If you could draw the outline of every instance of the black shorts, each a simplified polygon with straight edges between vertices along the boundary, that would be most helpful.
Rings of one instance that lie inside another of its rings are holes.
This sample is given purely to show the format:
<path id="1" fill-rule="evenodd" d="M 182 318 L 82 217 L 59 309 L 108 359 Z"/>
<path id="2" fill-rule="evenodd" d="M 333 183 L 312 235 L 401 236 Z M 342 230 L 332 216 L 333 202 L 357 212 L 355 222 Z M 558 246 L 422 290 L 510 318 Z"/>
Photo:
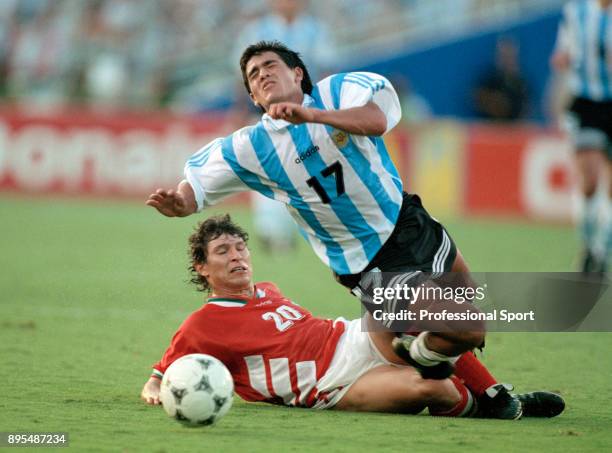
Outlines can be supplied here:
<path id="1" fill-rule="evenodd" d="M 414 194 L 404 193 L 402 205 L 396 225 L 391 235 L 363 272 L 367 272 L 376 269 L 385 272 L 400 272 L 421 271 L 429 273 L 441 273 L 450 271 L 457 255 L 457 249 L 452 239 L 443 226 L 429 215 L 422 205 L 420 197 Z M 352 289 L 357 286 L 361 278 L 361 274 L 335 275 L 337 280 L 345 286 Z"/>
<path id="2" fill-rule="evenodd" d="M 583 98 L 575 98 L 572 102 L 569 108 L 570 121 L 576 147 L 577 151 L 588 149 L 600 149 L 606 152 L 609 159 L 612 159 L 612 101 L 598 102 Z"/>

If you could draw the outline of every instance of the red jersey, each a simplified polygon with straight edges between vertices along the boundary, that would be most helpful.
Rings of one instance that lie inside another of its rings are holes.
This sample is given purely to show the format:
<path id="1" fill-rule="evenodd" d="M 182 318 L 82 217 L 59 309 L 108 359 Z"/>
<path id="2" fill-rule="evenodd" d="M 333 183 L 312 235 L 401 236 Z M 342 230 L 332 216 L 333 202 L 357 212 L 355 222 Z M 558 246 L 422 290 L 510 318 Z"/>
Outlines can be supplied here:
<path id="1" fill-rule="evenodd" d="M 263 401 L 275 404 L 310 407 L 321 397 L 316 384 L 326 372 L 334 355 L 338 341 L 345 329 L 344 323 L 315 317 L 308 311 L 283 296 L 273 283 L 258 283 L 255 287 L 255 296 L 250 299 L 209 298 L 204 306 L 190 315 L 179 328 L 160 362 L 153 366 L 156 371 L 163 374 L 170 364 L 183 355 L 194 353 L 204 353 L 216 357 L 226 365 L 234 380 L 236 393 L 248 401 Z"/>

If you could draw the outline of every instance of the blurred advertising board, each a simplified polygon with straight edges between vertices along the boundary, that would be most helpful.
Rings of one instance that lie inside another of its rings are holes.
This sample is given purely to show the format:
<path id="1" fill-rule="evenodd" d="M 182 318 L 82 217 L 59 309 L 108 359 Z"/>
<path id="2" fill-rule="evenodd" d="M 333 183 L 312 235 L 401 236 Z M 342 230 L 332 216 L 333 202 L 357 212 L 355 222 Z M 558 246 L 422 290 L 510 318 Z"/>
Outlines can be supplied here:
<path id="1" fill-rule="evenodd" d="M 67 194 L 109 196 L 142 196 L 158 186 L 171 187 L 181 178 L 184 161 L 192 154 L 215 137 L 225 135 L 230 129 L 220 115 L 185 117 L 161 114 L 103 113 L 80 111 L 45 114 L 15 111 L 0 111 L 0 190 L 36 194 Z M 575 185 L 570 144 L 563 136 L 532 126 L 469 125 L 447 120 L 433 122 L 416 127 L 401 125 L 385 138 L 389 151 L 400 170 L 407 190 L 421 194 L 429 210 L 439 216 L 474 215 L 497 215 L 560 222 L 570 221 L 576 205 Z"/>
<path id="2" fill-rule="evenodd" d="M 533 219 L 563 222 L 571 220 L 578 202 L 573 155 L 569 140 L 564 136 L 532 127 L 473 126 L 469 129 L 465 170 L 466 182 L 464 204 L 464 213 L 469 214 L 495 214 L 526 217 Z"/>
<path id="3" fill-rule="evenodd" d="M 395 134 L 405 134 L 406 152 L 401 164 L 403 177 L 408 191 L 419 193 L 430 211 L 438 216 L 471 215 L 516 217 L 543 221 L 570 222 L 579 203 L 576 188 L 576 180 L 570 141 L 563 135 L 533 126 L 513 126 L 470 124 L 443 121 L 421 126 L 398 130 Z"/>
<path id="4" fill-rule="evenodd" d="M 219 135 L 222 124 L 221 117 L 189 118 L 155 114 L 95 113 L 83 111 L 77 111 L 49 114 L 33 114 L 22 111 L 0 112 L 0 189 L 20 192 L 107 195 L 141 195 L 160 185 L 166 186 L 174 185 L 181 175 L 185 159 L 201 146 Z"/>

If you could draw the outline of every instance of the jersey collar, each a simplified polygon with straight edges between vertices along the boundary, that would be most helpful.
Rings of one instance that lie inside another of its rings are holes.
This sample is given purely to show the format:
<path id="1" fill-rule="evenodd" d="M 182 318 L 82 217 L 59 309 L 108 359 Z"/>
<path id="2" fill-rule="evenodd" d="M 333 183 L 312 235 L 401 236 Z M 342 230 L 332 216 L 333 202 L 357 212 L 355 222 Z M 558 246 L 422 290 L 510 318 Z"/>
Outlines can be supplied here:
<path id="1" fill-rule="evenodd" d="M 276 120 L 272 118 L 266 113 L 262 115 L 262 122 L 270 127 L 275 130 L 279 130 L 285 128 L 293 124 L 283 119 Z M 303 107 L 312 107 L 315 102 L 313 98 L 309 94 L 304 93 L 304 98 L 302 104 Z"/>
<path id="2" fill-rule="evenodd" d="M 232 307 L 239 308 L 243 307 L 249 303 L 253 301 L 257 301 L 262 298 L 266 296 L 265 290 L 258 288 L 255 284 L 255 295 L 251 298 L 245 298 L 236 297 L 232 298 L 224 297 L 212 297 L 208 298 L 207 303 L 208 304 L 216 305 L 226 307 Z"/>

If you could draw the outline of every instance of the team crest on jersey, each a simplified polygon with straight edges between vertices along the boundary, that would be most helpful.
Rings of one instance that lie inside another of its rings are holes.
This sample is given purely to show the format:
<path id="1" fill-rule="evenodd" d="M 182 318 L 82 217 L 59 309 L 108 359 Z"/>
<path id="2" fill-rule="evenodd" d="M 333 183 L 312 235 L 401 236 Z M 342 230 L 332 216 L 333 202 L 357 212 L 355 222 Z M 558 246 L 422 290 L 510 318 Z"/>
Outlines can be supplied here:
<path id="1" fill-rule="evenodd" d="M 347 133 L 343 131 L 335 129 L 334 130 L 331 135 L 333 141 L 338 148 L 342 148 L 348 144 L 348 140 L 349 138 Z"/>

